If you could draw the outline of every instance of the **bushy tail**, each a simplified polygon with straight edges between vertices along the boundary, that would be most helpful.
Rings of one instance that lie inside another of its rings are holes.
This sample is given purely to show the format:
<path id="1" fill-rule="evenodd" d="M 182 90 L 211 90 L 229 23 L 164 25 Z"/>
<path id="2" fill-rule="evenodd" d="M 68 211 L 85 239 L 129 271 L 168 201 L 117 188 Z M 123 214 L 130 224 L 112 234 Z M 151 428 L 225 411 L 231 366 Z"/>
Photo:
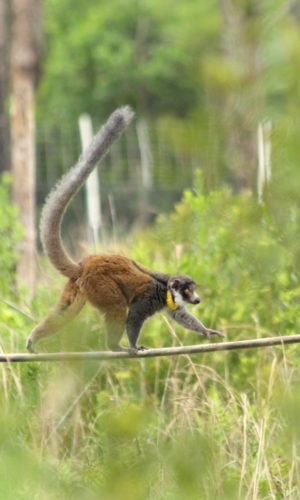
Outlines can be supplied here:
<path id="1" fill-rule="evenodd" d="M 69 202 L 84 182 L 97 163 L 105 156 L 113 142 L 121 135 L 133 118 L 134 114 L 130 107 L 125 106 L 118 109 L 113 112 L 106 122 L 95 136 L 89 146 L 79 159 L 77 164 L 61 179 L 50 193 L 43 208 L 40 225 L 40 235 L 44 251 L 54 266 L 64 275 L 71 278 L 78 276 L 81 267 L 71 259 L 66 252 L 61 239 L 60 228 L 63 215 Z"/>

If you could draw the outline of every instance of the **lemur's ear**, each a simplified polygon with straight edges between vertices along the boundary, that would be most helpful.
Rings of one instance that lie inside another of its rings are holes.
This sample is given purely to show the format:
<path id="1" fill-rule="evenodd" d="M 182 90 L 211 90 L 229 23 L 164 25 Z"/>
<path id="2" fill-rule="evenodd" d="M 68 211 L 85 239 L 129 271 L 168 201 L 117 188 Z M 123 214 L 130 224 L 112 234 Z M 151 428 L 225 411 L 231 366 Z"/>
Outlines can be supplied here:
<path id="1" fill-rule="evenodd" d="M 174 278 L 174 279 L 170 281 L 170 287 L 175 289 L 175 290 L 179 288 L 180 282 L 180 280 L 176 278 Z"/>

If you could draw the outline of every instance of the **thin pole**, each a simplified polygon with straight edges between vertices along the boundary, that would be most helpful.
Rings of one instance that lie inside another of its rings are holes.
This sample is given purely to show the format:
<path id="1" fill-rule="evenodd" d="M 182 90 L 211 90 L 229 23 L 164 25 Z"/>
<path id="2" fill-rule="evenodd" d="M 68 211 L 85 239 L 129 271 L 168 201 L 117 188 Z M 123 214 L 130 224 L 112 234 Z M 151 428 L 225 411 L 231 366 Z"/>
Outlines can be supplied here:
<path id="1" fill-rule="evenodd" d="M 9 353 L 0 355 L 0 362 L 33 362 L 56 361 L 90 361 L 133 358 L 134 359 L 162 356 L 169 356 L 185 354 L 191 354 L 235 350 L 242 349 L 266 347 L 296 343 L 300 343 L 300 334 L 292 335 L 236 341 L 230 342 L 225 342 L 186 346 L 159 348 L 141 351 L 136 354 L 124 352 L 101 351 L 91 352 L 72 352 L 50 353 L 28 354 L 30 353 Z"/>

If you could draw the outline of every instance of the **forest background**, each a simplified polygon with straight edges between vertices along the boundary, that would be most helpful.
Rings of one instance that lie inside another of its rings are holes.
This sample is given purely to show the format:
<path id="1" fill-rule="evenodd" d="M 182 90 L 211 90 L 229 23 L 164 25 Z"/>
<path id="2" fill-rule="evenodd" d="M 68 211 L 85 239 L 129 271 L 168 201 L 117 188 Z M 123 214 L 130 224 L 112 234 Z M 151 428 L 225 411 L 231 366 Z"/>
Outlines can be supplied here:
<path id="1" fill-rule="evenodd" d="M 133 0 L 94 1 L 44 0 L 42 5 L 36 0 L 32 4 L 35 52 L 32 81 L 35 87 L 35 120 L 36 196 L 32 203 L 38 214 L 46 194 L 63 172 L 74 164 L 81 150 L 78 120 L 82 112 L 90 114 L 95 131 L 115 107 L 129 103 L 136 111 L 136 122 L 112 150 L 100 171 L 102 222 L 98 250 L 124 252 L 151 267 L 167 272 L 182 271 L 195 277 L 203 300 L 196 312 L 206 325 L 225 331 L 228 340 L 299 333 L 299 284 L 300 78 L 300 8 L 297 0 L 181 1 Z M 114 499 L 278 499 L 299 497 L 299 347 L 282 348 L 153 359 L 79 364 L 26 364 L 1 366 L 0 494 L 6 499 Z M 1 349 L 5 352 L 23 350 L 30 329 L 55 301 L 63 281 L 40 255 L 34 282 L 15 285 L 26 229 L 18 203 L 18 187 L 25 187 L 28 175 L 14 175 L 14 85 L 17 72 L 7 70 L 17 37 L 9 33 L 21 0 L 1 2 L 0 57 L 1 122 L 0 165 L 4 173 L 0 187 L 0 251 L 1 255 L 0 292 Z M 41 344 L 40 350 L 98 350 L 104 347 L 103 324 L 97 312 L 87 307 L 73 324 L 60 335 Z M 85 214 L 85 197 L 83 189 L 69 208 L 63 228 L 64 239 L 73 255 L 79 257 L 91 251 Z M 152 347 L 197 343 L 203 340 L 159 315 L 145 324 L 142 342 Z"/>

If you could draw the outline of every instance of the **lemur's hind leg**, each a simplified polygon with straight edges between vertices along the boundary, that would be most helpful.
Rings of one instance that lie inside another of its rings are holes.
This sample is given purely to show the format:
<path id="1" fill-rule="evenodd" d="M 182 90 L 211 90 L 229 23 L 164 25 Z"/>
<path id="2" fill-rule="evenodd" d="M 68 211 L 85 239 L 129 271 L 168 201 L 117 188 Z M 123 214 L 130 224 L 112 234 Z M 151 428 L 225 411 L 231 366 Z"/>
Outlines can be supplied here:
<path id="1" fill-rule="evenodd" d="M 114 306 L 110 308 L 111 307 L 106 307 L 104 311 L 105 315 L 106 335 L 106 341 L 108 349 L 114 351 L 128 351 L 127 348 L 120 345 L 120 342 L 125 329 L 126 320 L 127 316 L 127 311 L 125 306 L 119 305 L 119 307 Z"/>
<path id="2" fill-rule="evenodd" d="M 121 289 L 114 279 L 108 275 L 101 276 L 99 273 L 92 274 L 88 275 L 88 279 L 83 278 L 87 300 L 104 315 L 106 331 L 106 345 L 109 350 L 118 351 L 126 351 L 129 350 L 119 344 L 125 329 L 127 314 L 127 309 L 128 305 L 126 297 Z"/>
<path id="3" fill-rule="evenodd" d="M 34 352 L 34 345 L 41 339 L 56 333 L 59 330 L 69 321 L 79 313 L 85 303 L 85 298 L 74 281 L 73 280 L 69 280 L 64 288 L 60 298 L 54 307 L 49 312 L 45 318 L 33 329 L 27 341 L 26 347 L 30 352 Z"/>

